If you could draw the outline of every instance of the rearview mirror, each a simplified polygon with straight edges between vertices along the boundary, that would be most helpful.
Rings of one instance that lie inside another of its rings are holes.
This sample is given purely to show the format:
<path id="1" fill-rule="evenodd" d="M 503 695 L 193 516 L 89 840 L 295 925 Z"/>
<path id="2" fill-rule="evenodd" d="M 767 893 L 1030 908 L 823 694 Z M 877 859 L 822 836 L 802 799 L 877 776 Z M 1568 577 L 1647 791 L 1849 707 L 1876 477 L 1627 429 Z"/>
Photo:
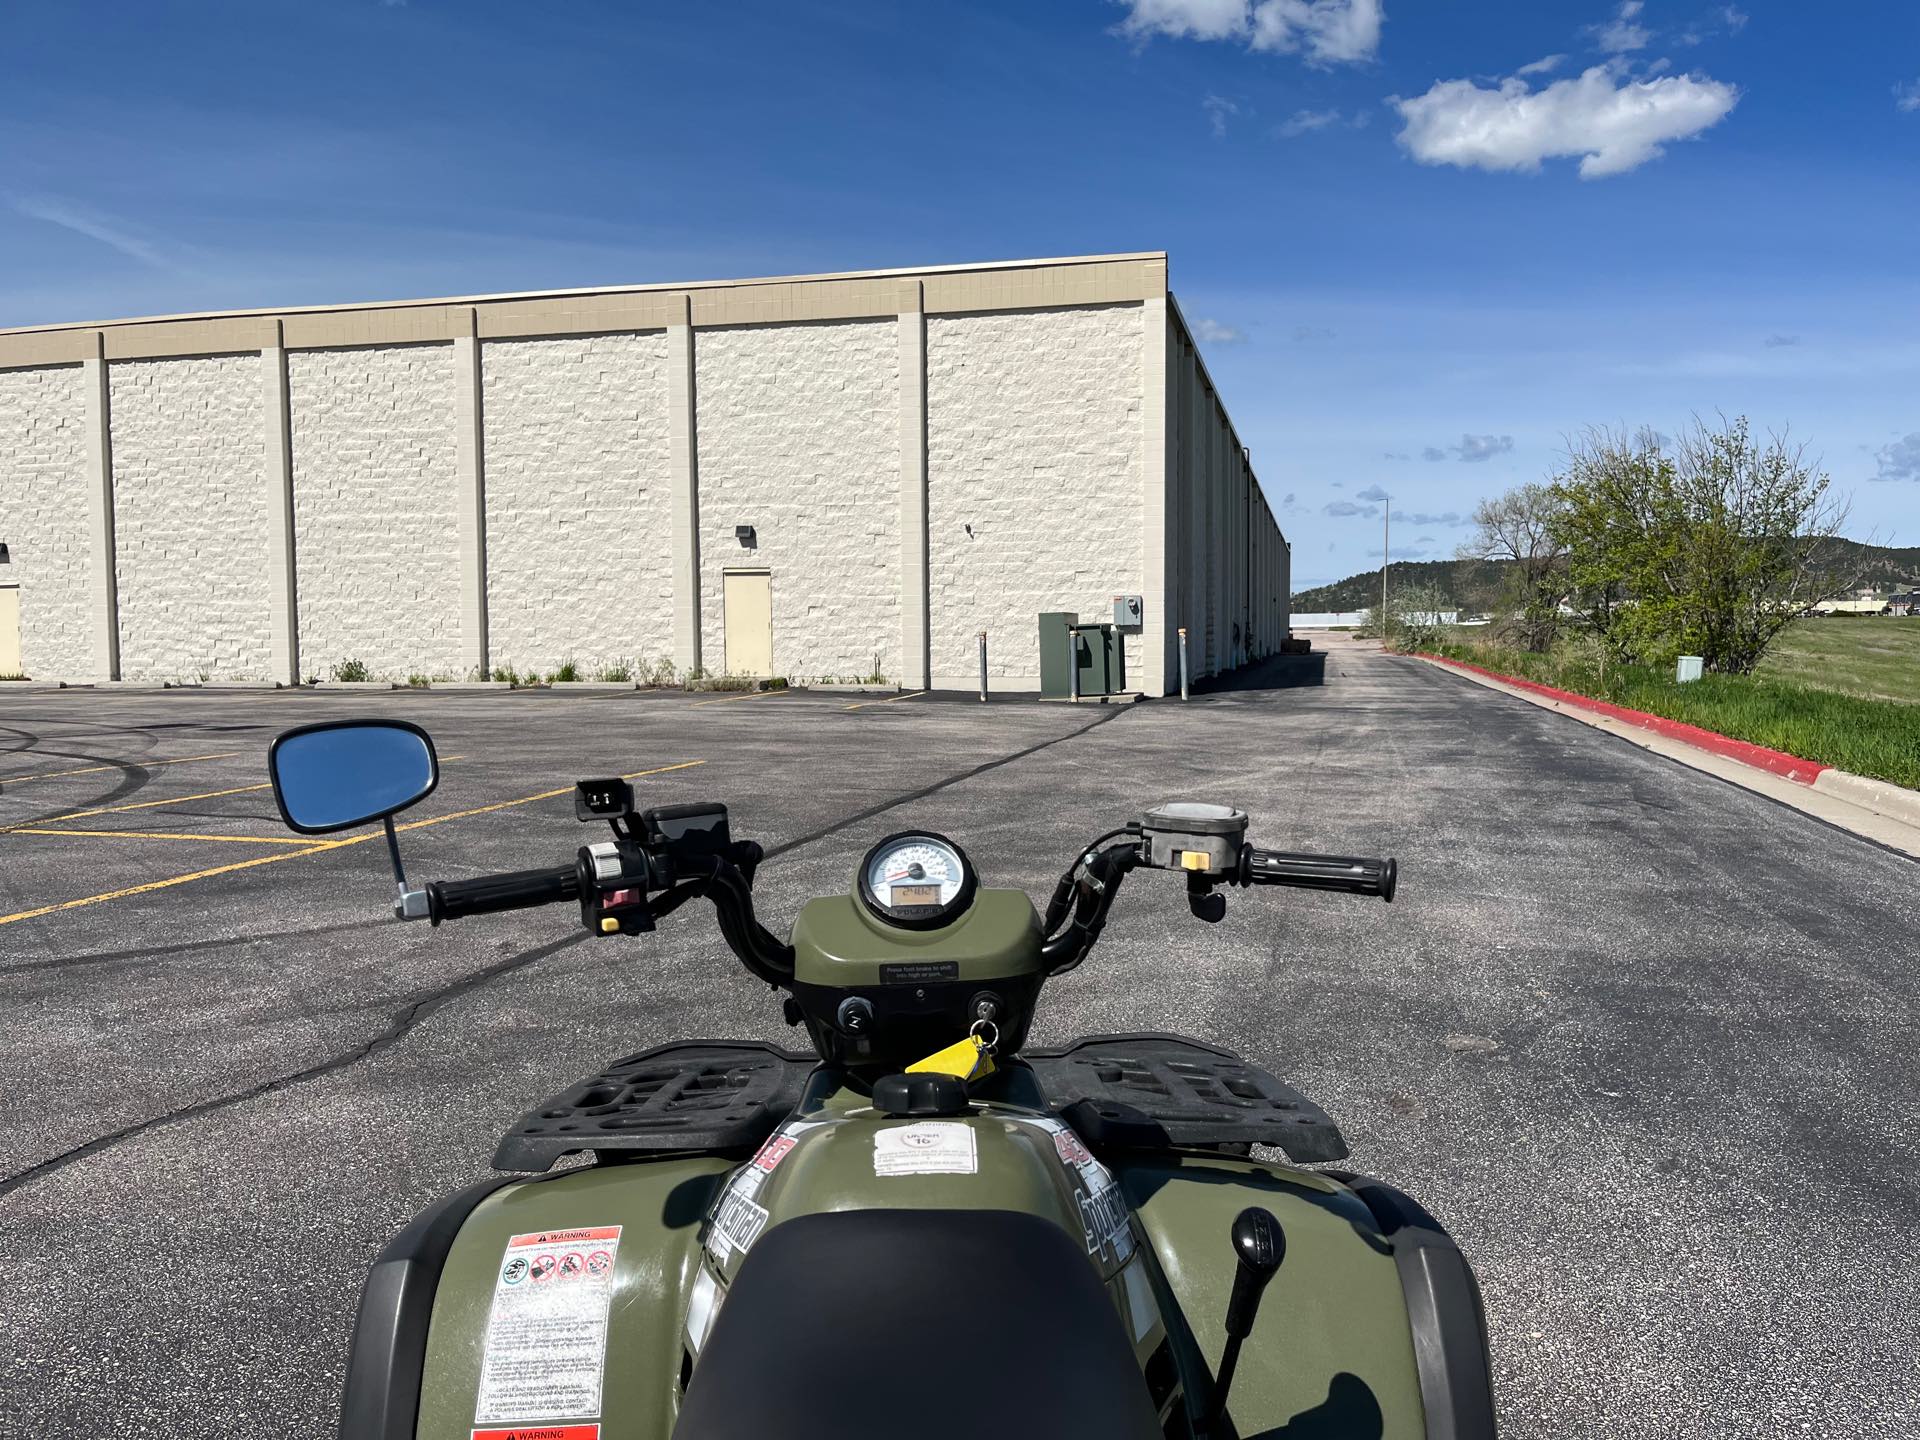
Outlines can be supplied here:
<path id="1" fill-rule="evenodd" d="M 296 832 L 314 834 L 327 833 L 386 818 L 424 799 L 438 784 L 437 758 L 429 735 L 419 727 L 403 721 L 331 721 L 291 729 L 275 739 L 267 757 L 275 798 L 285 823 Z"/>

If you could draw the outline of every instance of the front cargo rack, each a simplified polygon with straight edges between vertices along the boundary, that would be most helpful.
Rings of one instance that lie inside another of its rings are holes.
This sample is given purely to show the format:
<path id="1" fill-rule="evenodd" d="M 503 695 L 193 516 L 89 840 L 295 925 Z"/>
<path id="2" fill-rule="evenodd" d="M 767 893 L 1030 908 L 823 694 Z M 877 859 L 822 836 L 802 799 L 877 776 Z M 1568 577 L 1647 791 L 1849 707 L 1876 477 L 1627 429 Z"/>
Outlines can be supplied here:
<path id="1" fill-rule="evenodd" d="M 492 1161 L 495 1170 L 546 1171 L 565 1155 L 580 1152 L 748 1152 L 762 1142 L 799 1101 L 806 1077 L 818 1063 L 817 1055 L 790 1052 L 762 1042 L 703 1040 L 657 1047 L 615 1062 L 599 1073 L 554 1096 L 522 1117 L 501 1139 Z"/>
<path id="2" fill-rule="evenodd" d="M 1050 1106 L 1096 1149 L 1155 1150 L 1190 1148 L 1235 1148 L 1258 1144 L 1276 1146 L 1297 1163 L 1333 1162 L 1348 1156 L 1347 1146 L 1332 1118 L 1300 1092 L 1231 1052 L 1178 1036 L 1155 1032 L 1086 1037 L 1062 1049 L 1025 1050 L 1020 1057 L 1031 1067 Z"/>

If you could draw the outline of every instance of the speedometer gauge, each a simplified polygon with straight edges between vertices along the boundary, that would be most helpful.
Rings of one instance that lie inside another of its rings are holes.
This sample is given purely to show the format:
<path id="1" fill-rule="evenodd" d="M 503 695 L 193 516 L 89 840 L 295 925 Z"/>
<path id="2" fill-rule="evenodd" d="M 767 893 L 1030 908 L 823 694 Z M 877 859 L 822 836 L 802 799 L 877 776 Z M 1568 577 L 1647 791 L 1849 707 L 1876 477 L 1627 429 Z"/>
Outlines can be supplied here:
<path id="1" fill-rule="evenodd" d="M 942 836 L 924 832 L 904 832 L 884 838 L 864 857 L 858 877 L 858 897 L 870 912 L 889 923 L 909 929 L 935 928 L 957 918 L 971 903 L 978 882 L 970 862 L 958 845 Z"/>

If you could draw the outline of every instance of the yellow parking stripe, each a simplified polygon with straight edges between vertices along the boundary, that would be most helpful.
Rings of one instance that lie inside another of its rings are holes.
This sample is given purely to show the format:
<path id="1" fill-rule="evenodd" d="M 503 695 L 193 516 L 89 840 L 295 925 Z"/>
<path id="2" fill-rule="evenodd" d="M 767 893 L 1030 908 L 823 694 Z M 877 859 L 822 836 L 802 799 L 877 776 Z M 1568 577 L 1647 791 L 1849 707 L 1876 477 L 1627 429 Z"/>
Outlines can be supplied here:
<path id="1" fill-rule="evenodd" d="M 901 701 L 912 699 L 930 692 L 924 691 L 906 692 L 881 700 L 860 702 L 844 706 L 849 711 L 876 705 L 897 703 Z"/>
<path id="2" fill-rule="evenodd" d="M 44 823 L 54 823 L 103 815 L 188 803 L 194 801 L 272 789 L 270 781 L 251 785 L 166 799 L 89 809 L 51 817 Z"/>
<path id="3" fill-rule="evenodd" d="M 244 836 L 187 832 L 148 832 L 124 830 L 90 830 L 19 827 L 3 832 L 9 834 L 103 838 L 124 838 L 222 842 L 293 846 L 310 846 L 316 842 L 309 838 Z"/>
<path id="4" fill-rule="evenodd" d="M 224 790 L 115 806 L 94 808 L 51 817 L 41 823 L 51 824 L 92 817 L 188 803 L 199 800 L 272 789 L 271 781 L 252 785 Z M 440 763 L 444 764 L 466 759 L 464 755 L 443 757 Z M 0 833 L 12 833 L 11 827 L 0 829 Z"/>
<path id="5" fill-rule="evenodd" d="M 344 839 L 315 841 L 295 850 L 255 858 L 86 897 L 32 908 L 0 917 L 0 925 L 143 894 L 225 874 L 359 844 L 383 837 L 383 829 L 374 829 Z M 396 830 L 410 831 L 572 793 L 572 785 L 536 794 L 395 826 Z M 632 773 L 619 777 L 631 780 L 704 765 L 705 760 L 694 760 Z"/>
<path id="6" fill-rule="evenodd" d="M 152 761 L 129 761 L 122 765 L 99 765 L 81 768 L 20 776 L 0 776 L 0 788 L 27 782 L 106 772 L 128 768 L 150 769 L 180 764 L 235 757 L 249 752 L 236 751 Z"/>
<path id="7" fill-rule="evenodd" d="M 723 696 L 719 698 L 695 702 L 692 708 L 698 708 L 709 705 L 724 703 L 736 703 L 741 701 L 768 698 L 788 694 L 789 690 L 782 688 L 748 692 L 743 694 Z"/>

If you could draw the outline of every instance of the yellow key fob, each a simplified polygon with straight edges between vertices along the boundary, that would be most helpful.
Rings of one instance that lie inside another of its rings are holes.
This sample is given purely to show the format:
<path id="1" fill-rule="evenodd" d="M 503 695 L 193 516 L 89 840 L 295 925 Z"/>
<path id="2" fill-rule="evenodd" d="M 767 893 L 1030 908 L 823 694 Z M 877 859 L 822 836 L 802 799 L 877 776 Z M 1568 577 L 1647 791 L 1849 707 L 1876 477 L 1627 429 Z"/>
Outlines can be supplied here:
<path id="1" fill-rule="evenodd" d="M 979 1037 L 970 1035 L 960 1041 L 908 1066 L 908 1072 L 935 1073 L 947 1074 L 966 1081 L 982 1078 L 993 1073 L 995 1068 L 991 1054 Z"/>

